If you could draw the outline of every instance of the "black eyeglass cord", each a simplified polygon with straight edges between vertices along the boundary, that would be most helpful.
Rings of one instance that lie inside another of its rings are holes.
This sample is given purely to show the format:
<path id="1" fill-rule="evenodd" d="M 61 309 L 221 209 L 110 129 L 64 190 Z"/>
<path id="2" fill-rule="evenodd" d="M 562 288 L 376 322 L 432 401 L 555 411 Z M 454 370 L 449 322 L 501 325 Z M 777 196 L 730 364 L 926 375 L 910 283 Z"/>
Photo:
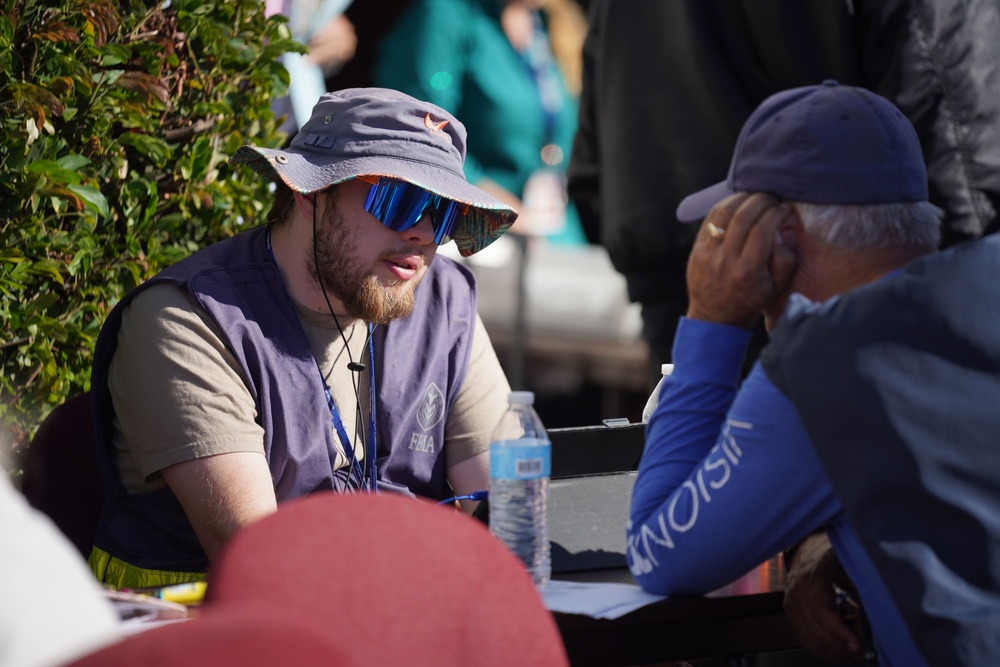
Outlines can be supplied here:
<path id="1" fill-rule="evenodd" d="M 347 367 L 352 371 L 352 385 L 356 401 L 355 444 L 360 440 L 360 445 L 365 454 L 366 460 L 375 453 L 367 450 L 367 439 L 363 429 L 359 431 L 358 424 L 364 423 L 364 415 L 361 406 L 359 376 L 354 373 L 365 371 L 364 356 L 376 326 L 369 327 L 359 360 L 355 363 L 350 349 L 348 340 L 330 301 L 321 274 L 318 255 L 317 230 L 317 203 L 316 192 L 312 194 L 313 211 L 312 221 L 313 241 L 313 252 L 314 266 L 317 280 L 329 312 L 333 318 L 338 330 L 349 360 Z M 348 472 L 346 485 L 350 488 L 353 470 L 357 459 L 357 447 L 353 447 L 347 468 Z M 364 486 L 364 478 L 358 484 Z"/>

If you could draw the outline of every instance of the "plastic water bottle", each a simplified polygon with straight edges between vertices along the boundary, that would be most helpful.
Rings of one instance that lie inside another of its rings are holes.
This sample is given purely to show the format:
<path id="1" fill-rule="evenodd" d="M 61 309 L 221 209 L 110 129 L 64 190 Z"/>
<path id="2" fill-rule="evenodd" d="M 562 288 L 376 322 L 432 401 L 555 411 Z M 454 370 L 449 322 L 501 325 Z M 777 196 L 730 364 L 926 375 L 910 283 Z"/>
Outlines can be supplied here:
<path id="1" fill-rule="evenodd" d="M 657 407 L 659 394 L 662 386 L 667 376 L 671 374 L 673 370 L 673 364 L 662 364 L 661 369 L 662 376 L 647 401 L 642 414 L 642 422 L 647 422 Z"/>
<path id="2" fill-rule="evenodd" d="M 489 521 L 490 531 L 495 535 L 522 560 L 537 586 L 541 587 L 549 582 L 551 574 L 551 560 L 547 521 L 547 501 L 548 485 L 551 472 L 551 444 L 540 419 L 533 407 L 534 393 L 526 391 L 517 391 L 510 394 L 509 406 L 495 430 L 490 445 L 490 460 Z"/>

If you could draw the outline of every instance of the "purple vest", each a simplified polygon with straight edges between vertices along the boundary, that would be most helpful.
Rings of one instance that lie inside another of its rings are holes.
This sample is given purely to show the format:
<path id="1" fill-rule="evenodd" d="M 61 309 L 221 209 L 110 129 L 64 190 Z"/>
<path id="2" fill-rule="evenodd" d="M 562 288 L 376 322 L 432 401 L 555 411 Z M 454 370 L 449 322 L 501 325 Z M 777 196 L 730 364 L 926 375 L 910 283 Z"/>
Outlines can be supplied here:
<path id="1" fill-rule="evenodd" d="M 126 494 L 114 466 L 111 436 L 113 410 L 107 384 L 108 369 L 117 346 L 122 310 L 140 290 L 159 282 L 172 282 L 189 292 L 222 330 L 225 342 L 246 373 L 264 432 L 264 446 L 278 503 L 323 489 L 343 489 L 346 474 L 332 470 L 336 450 L 329 409 L 312 352 L 267 249 L 265 228 L 259 227 L 210 246 L 167 269 L 126 295 L 110 314 L 97 341 L 92 381 L 98 440 L 98 459 L 105 485 L 105 504 L 95 541 L 97 547 L 140 568 L 203 572 L 208 561 L 178 501 L 168 489 L 142 494 Z M 416 306 L 409 317 L 378 328 L 374 337 L 377 398 L 378 467 L 380 479 L 405 486 L 418 495 L 438 499 L 449 496 L 443 449 L 445 418 L 457 396 L 467 370 L 476 315 L 476 287 L 472 272 L 446 258 L 435 258 L 416 293 Z"/>

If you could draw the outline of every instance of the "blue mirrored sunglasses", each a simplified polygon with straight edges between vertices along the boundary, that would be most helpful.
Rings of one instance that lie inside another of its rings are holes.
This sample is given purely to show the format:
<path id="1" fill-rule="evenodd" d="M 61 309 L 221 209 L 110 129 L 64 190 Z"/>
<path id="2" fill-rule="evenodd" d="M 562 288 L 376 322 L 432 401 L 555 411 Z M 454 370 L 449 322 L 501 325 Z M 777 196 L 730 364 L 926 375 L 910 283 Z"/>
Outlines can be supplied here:
<path id="1" fill-rule="evenodd" d="M 433 193 L 420 187 L 404 181 L 387 177 L 359 176 L 358 179 L 372 184 L 364 204 L 364 209 L 393 231 L 404 231 L 418 224 L 426 211 L 430 213 L 435 243 L 440 245 L 450 241 L 456 225 L 468 206 Z"/>

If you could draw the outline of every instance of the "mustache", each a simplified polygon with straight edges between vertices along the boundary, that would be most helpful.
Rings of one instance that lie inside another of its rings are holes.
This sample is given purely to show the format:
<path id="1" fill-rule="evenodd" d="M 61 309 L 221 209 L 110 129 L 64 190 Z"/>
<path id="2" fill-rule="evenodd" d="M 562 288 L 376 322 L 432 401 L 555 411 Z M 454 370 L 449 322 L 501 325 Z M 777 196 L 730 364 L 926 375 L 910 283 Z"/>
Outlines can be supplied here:
<path id="1" fill-rule="evenodd" d="M 419 258 L 419 264 L 417 268 L 429 265 L 429 260 L 426 251 L 420 246 L 409 246 L 405 247 L 393 248 L 380 254 L 379 261 L 388 260 L 393 258 L 408 257 Z"/>

